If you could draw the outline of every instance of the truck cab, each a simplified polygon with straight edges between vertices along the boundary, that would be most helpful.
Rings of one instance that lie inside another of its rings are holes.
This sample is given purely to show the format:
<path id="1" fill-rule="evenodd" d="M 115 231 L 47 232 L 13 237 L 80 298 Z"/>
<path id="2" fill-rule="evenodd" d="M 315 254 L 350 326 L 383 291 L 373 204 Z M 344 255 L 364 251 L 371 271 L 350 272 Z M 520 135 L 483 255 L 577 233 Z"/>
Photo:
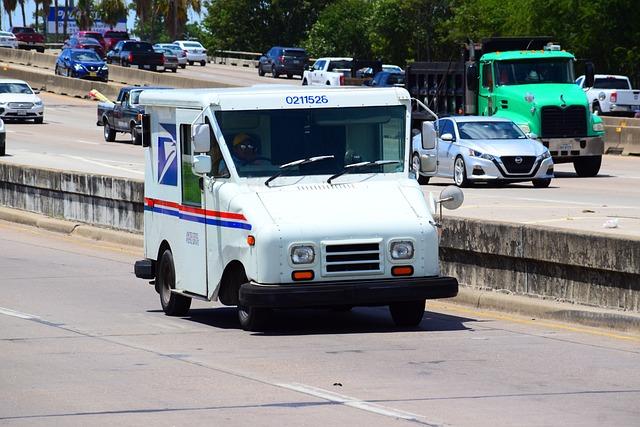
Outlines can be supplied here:
<path id="1" fill-rule="evenodd" d="M 135 263 L 135 276 L 152 281 L 167 315 L 186 315 L 193 298 L 238 306 L 239 325 L 248 330 L 263 329 L 271 309 L 368 306 L 387 305 L 397 326 L 416 326 L 423 318 L 425 299 L 452 297 L 457 294 L 457 279 L 441 275 L 438 257 L 439 225 L 434 219 L 435 203 L 427 202 L 409 169 L 411 108 L 409 95 L 403 88 L 277 88 L 263 87 L 142 92 L 140 102 L 144 107 L 142 138 L 145 151 L 144 259 Z M 458 192 L 437 201 L 455 208 L 462 199 Z"/>

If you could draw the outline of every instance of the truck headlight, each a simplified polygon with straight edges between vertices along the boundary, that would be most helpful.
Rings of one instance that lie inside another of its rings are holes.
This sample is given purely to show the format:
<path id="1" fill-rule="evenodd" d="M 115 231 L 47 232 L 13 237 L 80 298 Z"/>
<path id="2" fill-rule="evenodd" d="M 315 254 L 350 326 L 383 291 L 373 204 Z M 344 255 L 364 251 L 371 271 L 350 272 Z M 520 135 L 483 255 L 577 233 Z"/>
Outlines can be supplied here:
<path id="1" fill-rule="evenodd" d="M 315 258 L 315 252 L 313 246 L 303 245 L 293 246 L 290 253 L 292 264 L 310 264 L 314 262 Z"/>
<path id="2" fill-rule="evenodd" d="M 604 124 L 601 122 L 597 123 L 593 123 L 592 127 L 593 129 L 593 131 L 600 132 L 601 132 L 605 131 Z"/>
<path id="3" fill-rule="evenodd" d="M 517 125 L 522 131 L 525 135 L 530 133 L 531 132 L 530 125 L 527 123 L 521 123 Z"/>
<path id="4" fill-rule="evenodd" d="M 414 247 L 412 242 L 408 241 L 396 241 L 391 244 L 390 249 L 391 259 L 409 259 L 413 257 L 414 251 Z"/>

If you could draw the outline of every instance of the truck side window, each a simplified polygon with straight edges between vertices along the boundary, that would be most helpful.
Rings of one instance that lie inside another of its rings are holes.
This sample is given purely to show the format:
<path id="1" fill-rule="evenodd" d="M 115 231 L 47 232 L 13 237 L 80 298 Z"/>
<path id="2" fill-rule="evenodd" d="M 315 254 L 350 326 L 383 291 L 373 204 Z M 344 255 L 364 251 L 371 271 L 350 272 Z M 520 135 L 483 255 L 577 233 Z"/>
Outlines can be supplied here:
<path id="1" fill-rule="evenodd" d="M 201 189 L 200 191 L 199 177 L 193 174 L 191 166 L 191 158 L 192 154 L 191 149 L 191 124 L 181 124 L 180 127 L 181 164 L 182 190 L 182 203 L 187 205 L 202 207 Z"/>
<path id="2" fill-rule="evenodd" d="M 482 63 L 482 86 L 491 89 L 493 88 L 493 79 L 491 69 L 492 68 L 490 63 Z"/>
<path id="3" fill-rule="evenodd" d="M 222 154 L 219 143 L 216 137 L 212 128 L 211 129 L 211 137 L 210 146 L 211 146 L 209 154 L 211 158 L 212 163 L 212 167 L 211 176 L 218 178 L 229 178 L 230 174 Z M 208 118 L 205 118 L 205 122 L 210 126 L 211 126 Z"/>

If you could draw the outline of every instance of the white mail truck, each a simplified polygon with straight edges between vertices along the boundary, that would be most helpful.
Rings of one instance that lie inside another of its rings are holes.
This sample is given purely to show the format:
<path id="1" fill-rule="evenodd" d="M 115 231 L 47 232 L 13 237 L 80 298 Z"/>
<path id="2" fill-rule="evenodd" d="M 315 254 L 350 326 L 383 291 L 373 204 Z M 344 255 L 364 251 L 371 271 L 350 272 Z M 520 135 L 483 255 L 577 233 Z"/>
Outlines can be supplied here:
<path id="1" fill-rule="evenodd" d="M 145 147 L 144 259 L 135 263 L 135 275 L 154 284 L 166 315 L 185 316 L 194 298 L 238 307 L 240 325 L 249 331 L 264 328 L 272 309 L 303 308 L 350 308 L 354 306 L 388 306 L 395 325 L 409 328 L 422 322 L 426 299 L 453 297 L 458 293 L 457 279 L 440 275 L 438 252 L 438 225 L 433 216 L 439 202 L 424 196 L 409 165 L 411 100 L 404 88 L 359 88 L 257 86 L 240 88 L 158 91 L 144 91 L 139 99 L 146 113 L 142 119 L 142 143 Z M 459 195 L 445 199 L 456 205 Z"/>

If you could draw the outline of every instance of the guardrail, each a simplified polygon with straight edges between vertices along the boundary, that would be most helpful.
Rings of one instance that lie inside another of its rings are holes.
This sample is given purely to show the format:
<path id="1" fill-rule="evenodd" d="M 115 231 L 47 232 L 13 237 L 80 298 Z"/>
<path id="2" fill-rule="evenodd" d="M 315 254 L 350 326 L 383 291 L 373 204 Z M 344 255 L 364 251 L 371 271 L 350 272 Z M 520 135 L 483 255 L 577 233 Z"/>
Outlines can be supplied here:
<path id="1" fill-rule="evenodd" d="M 257 67 L 262 53 L 238 51 L 224 50 L 216 50 L 213 55 L 209 56 L 210 61 L 217 64 L 248 67 Z"/>

